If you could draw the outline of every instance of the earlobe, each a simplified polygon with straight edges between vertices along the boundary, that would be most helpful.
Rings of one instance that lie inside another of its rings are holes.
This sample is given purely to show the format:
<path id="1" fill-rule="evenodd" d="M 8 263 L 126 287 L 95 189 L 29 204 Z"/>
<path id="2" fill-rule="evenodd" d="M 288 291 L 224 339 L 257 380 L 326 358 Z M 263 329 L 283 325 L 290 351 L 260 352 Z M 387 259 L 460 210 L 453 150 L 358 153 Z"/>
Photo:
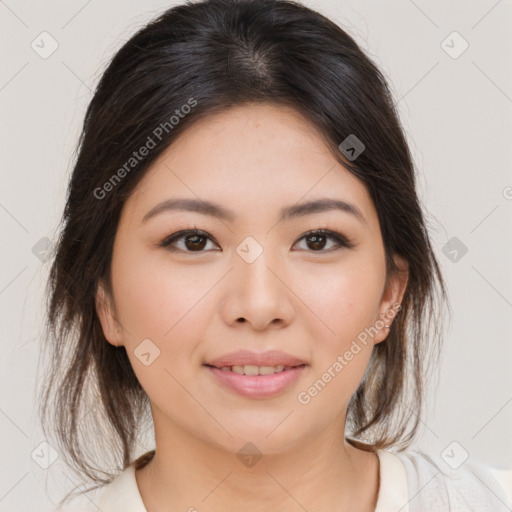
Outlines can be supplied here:
<path id="1" fill-rule="evenodd" d="M 111 303 L 111 298 L 106 290 L 103 282 L 99 282 L 97 288 L 95 300 L 96 311 L 101 324 L 104 335 L 107 341 L 114 346 L 119 346 L 123 345 L 122 340 L 122 333 L 114 314 L 114 309 Z"/>
<path id="2" fill-rule="evenodd" d="M 409 276 L 409 263 L 402 257 L 395 254 L 394 260 L 398 269 L 389 280 L 381 301 L 379 316 L 379 326 L 381 327 L 374 339 L 375 344 L 379 343 L 385 340 L 389 334 L 391 328 L 395 317 L 399 312 L 401 308 L 401 304 L 406 290 Z"/>

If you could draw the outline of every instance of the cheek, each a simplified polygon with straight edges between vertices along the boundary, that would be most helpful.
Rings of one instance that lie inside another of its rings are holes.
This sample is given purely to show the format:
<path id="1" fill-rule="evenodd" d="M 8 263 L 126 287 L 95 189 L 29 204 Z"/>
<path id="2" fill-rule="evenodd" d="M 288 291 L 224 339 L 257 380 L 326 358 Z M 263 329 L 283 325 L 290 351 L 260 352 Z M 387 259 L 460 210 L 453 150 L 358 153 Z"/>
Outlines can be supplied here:
<path id="1" fill-rule="evenodd" d="M 165 258 L 155 257 L 147 252 L 137 251 L 137 247 L 131 247 L 123 252 L 114 253 L 112 277 L 118 315 L 125 332 L 124 344 L 135 373 L 141 385 L 150 397 L 158 402 L 159 398 L 163 400 L 172 399 L 177 403 L 183 400 L 183 390 L 171 376 L 175 377 L 178 382 L 184 382 L 190 369 L 182 362 L 189 361 L 193 363 L 195 347 L 199 344 L 204 330 L 204 323 L 208 317 L 204 309 L 207 304 L 207 293 L 213 284 L 191 268 L 179 271 L 171 267 Z"/>
<path id="2" fill-rule="evenodd" d="M 154 339 L 159 342 L 170 342 L 177 337 L 190 337 L 197 328 L 200 315 L 202 299 L 211 287 L 211 283 L 198 271 L 198 267 L 180 268 L 171 265 L 163 251 L 148 252 L 132 247 L 124 253 L 129 256 L 113 255 L 113 281 L 120 318 L 124 326 L 131 336 Z"/>
<path id="3" fill-rule="evenodd" d="M 309 324 L 309 336 L 313 344 L 314 363 L 311 377 L 306 384 L 311 387 L 301 389 L 303 394 L 298 397 L 301 404 L 308 404 L 303 411 L 311 418 L 318 417 L 331 418 L 345 411 L 350 399 L 360 385 L 367 368 L 373 349 L 373 343 L 370 335 L 364 331 L 372 322 L 378 302 L 379 289 L 375 290 L 372 282 L 375 276 L 361 275 L 355 272 L 341 270 L 331 275 L 328 280 L 324 280 L 320 292 L 317 287 L 315 292 L 308 295 L 313 305 L 312 309 L 317 316 L 307 315 L 311 320 Z"/>
<path id="4" fill-rule="evenodd" d="M 338 266 L 309 272 L 302 272 L 300 296 L 315 315 L 305 309 L 303 317 L 311 319 L 305 324 L 314 345 L 315 362 L 311 383 L 316 389 L 311 390 L 315 397 L 309 396 L 315 403 L 310 411 L 315 410 L 317 414 L 322 414 L 321 409 L 327 404 L 338 404 L 341 411 L 346 406 L 349 400 L 360 384 L 368 365 L 373 349 L 372 332 L 369 328 L 374 325 L 378 310 L 385 274 L 384 266 L 370 254 L 366 258 L 361 255 L 348 259 Z"/>
<path id="5" fill-rule="evenodd" d="M 304 302 L 313 311 L 320 322 L 315 323 L 324 334 L 320 338 L 317 334 L 313 339 L 323 339 L 322 346 L 317 348 L 321 351 L 341 350 L 359 334 L 374 323 L 378 310 L 385 277 L 384 270 L 381 266 L 379 261 L 374 261 L 370 258 L 352 257 L 338 266 L 302 274 L 301 280 L 296 282 L 302 282 L 300 296 L 304 298 Z M 309 314 L 307 318 L 315 318 Z"/>

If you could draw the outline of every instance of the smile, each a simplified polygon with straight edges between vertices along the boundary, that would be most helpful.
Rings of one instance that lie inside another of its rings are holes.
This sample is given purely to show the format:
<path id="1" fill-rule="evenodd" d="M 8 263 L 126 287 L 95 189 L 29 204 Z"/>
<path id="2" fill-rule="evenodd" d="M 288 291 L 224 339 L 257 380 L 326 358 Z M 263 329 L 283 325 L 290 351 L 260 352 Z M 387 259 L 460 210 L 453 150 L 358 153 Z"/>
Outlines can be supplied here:
<path id="1" fill-rule="evenodd" d="M 235 366 L 226 366 L 219 368 L 209 365 L 205 365 L 213 376 L 215 377 L 215 381 L 225 389 L 245 397 L 254 399 L 263 398 L 270 398 L 282 393 L 298 380 L 306 368 L 305 364 L 295 366 L 286 366 L 282 365 L 274 366 L 257 366 L 253 365 Z"/>

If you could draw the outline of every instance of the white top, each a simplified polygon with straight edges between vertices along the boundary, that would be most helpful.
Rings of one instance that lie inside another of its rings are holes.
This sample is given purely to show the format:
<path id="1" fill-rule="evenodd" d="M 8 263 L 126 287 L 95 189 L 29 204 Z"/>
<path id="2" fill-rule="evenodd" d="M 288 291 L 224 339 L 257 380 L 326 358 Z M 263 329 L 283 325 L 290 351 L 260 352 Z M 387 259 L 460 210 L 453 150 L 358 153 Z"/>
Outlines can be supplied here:
<path id="1" fill-rule="evenodd" d="M 477 462 L 467 462 L 457 469 L 452 469 L 439 457 L 416 451 L 394 453 L 378 449 L 380 484 L 375 512 L 423 512 L 427 510 L 431 512 L 459 511 L 508 512 L 512 511 L 512 470 L 500 470 L 483 465 Z M 53 512 L 101 512 L 147 512 L 137 486 L 134 462 L 123 471 L 109 484 L 74 498 Z"/>

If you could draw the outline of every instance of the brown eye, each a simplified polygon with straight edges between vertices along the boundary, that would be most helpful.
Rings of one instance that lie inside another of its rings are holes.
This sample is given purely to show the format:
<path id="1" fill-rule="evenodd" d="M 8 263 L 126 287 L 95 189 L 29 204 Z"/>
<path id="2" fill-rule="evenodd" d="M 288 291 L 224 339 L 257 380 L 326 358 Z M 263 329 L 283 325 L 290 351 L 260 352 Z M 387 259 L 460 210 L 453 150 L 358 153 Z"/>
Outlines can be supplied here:
<path id="1" fill-rule="evenodd" d="M 182 230 L 169 236 L 160 243 L 161 246 L 172 252 L 183 251 L 181 252 L 195 253 L 208 252 L 204 249 L 210 241 L 216 245 L 211 236 L 204 232 L 196 229 L 190 230 Z M 306 246 L 304 250 L 311 252 L 317 252 L 322 253 L 335 251 L 344 248 L 351 248 L 355 246 L 341 234 L 328 230 L 315 230 L 305 234 L 298 240 L 306 240 Z M 181 247 L 177 247 L 178 242 L 182 243 Z M 331 242 L 331 246 L 329 248 L 329 242 Z"/>
<path id="2" fill-rule="evenodd" d="M 173 234 L 162 241 L 161 246 L 166 247 L 169 251 L 174 252 L 181 250 L 185 252 L 205 252 L 203 249 L 205 248 L 209 240 L 211 241 L 210 236 L 205 233 L 198 230 L 184 230 Z M 183 241 L 183 245 L 178 248 L 171 246 L 179 241 Z"/>
<path id="3" fill-rule="evenodd" d="M 354 245 L 343 236 L 337 233 L 327 230 L 315 230 L 304 235 L 300 240 L 306 240 L 306 247 L 312 252 L 329 252 L 337 250 L 343 247 L 348 248 L 354 247 Z M 325 249 L 329 240 L 334 241 L 334 245 L 327 249 Z"/>
<path id="4" fill-rule="evenodd" d="M 202 235 L 185 235 L 184 239 L 185 241 L 185 245 L 188 249 L 193 250 L 199 250 L 203 249 L 206 245 L 206 239 L 207 238 Z"/>
<path id="5" fill-rule="evenodd" d="M 326 235 L 322 234 L 313 234 L 306 237 L 307 242 L 309 247 L 316 250 L 324 248 L 327 242 L 328 238 Z"/>

